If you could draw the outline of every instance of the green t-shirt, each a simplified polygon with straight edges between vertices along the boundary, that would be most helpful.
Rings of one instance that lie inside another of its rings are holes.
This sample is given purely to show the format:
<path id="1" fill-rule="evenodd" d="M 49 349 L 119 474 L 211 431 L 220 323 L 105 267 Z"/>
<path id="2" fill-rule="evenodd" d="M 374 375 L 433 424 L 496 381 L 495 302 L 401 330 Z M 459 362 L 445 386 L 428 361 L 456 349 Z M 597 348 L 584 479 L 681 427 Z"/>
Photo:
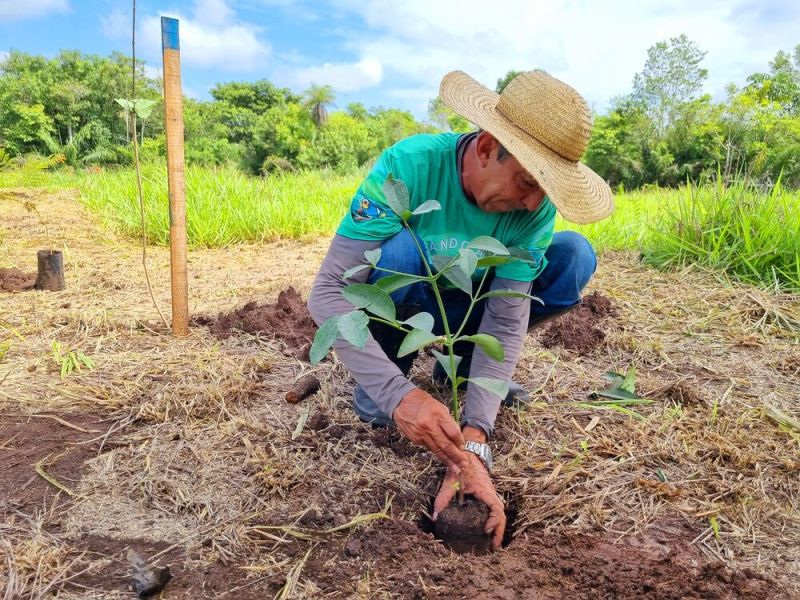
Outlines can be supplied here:
<path id="1" fill-rule="evenodd" d="M 429 255 L 439 254 L 454 255 L 478 235 L 490 235 L 508 247 L 516 246 L 526 249 L 533 257 L 533 263 L 517 261 L 496 267 L 496 277 L 526 282 L 534 280 L 547 263 L 544 254 L 552 239 L 556 210 L 547 197 L 536 211 L 531 212 L 523 210 L 501 213 L 484 212 L 466 198 L 461 186 L 456 159 L 456 148 L 460 133 L 416 135 L 399 142 L 382 153 L 373 169 L 358 189 L 351 203 L 350 210 L 339 225 L 338 234 L 352 239 L 372 241 L 384 240 L 398 233 L 403 228 L 402 221 L 388 208 L 382 188 L 389 174 L 403 182 L 409 190 L 411 211 L 431 198 L 440 202 L 442 209 L 414 216 L 409 219 L 410 228 L 423 240 Z M 472 277 L 479 278 L 483 273 L 477 271 Z"/>

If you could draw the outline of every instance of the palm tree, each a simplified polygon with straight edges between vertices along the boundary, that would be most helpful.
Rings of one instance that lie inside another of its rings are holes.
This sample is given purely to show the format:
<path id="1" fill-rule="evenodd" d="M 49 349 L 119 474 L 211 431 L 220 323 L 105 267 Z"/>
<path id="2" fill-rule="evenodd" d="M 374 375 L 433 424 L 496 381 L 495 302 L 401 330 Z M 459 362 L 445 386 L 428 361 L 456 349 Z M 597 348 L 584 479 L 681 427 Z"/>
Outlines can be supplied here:
<path id="1" fill-rule="evenodd" d="M 331 85 L 317 85 L 312 82 L 310 87 L 303 93 L 305 99 L 304 106 L 310 110 L 311 117 L 317 128 L 321 128 L 326 122 L 328 116 L 326 106 L 334 103 L 335 99 L 335 93 Z"/>

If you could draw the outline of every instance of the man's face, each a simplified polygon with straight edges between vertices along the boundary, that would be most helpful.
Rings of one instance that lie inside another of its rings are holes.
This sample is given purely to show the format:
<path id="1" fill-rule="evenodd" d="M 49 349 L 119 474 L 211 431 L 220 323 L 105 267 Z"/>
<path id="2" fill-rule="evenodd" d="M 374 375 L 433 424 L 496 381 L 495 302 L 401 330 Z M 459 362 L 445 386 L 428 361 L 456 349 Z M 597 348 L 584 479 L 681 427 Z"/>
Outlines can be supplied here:
<path id="1" fill-rule="evenodd" d="M 495 145 L 491 150 L 488 158 L 480 173 L 479 184 L 474 191 L 474 198 L 478 207 L 487 212 L 494 213 L 500 213 L 521 210 L 535 211 L 540 206 L 546 194 L 533 177 L 525 171 L 514 157 L 507 153 L 501 161 L 496 158 L 499 146 Z"/>

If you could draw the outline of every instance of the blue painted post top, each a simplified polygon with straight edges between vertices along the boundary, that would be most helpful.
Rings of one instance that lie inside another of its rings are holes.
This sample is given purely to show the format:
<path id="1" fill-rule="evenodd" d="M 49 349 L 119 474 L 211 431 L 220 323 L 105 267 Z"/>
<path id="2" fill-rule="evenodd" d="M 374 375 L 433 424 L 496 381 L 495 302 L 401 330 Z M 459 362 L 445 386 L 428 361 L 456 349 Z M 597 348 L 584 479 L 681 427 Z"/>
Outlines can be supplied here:
<path id="1" fill-rule="evenodd" d="M 178 19 L 166 17 L 161 17 L 162 45 L 163 50 L 169 49 L 180 50 L 179 43 L 179 23 Z"/>

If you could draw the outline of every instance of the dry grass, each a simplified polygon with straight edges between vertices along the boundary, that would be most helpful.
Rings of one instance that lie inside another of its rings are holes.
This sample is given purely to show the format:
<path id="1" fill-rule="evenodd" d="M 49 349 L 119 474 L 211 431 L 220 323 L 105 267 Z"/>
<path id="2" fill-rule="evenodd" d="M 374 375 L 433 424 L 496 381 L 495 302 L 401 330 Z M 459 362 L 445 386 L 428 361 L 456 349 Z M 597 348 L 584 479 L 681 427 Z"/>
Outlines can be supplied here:
<path id="1" fill-rule="evenodd" d="M 438 467 L 428 454 L 397 440 L 384 445 L 348 411 L 351 383 L 344 368 L 334 361 L 315 368 L 324 387 L 314 398 L 295 406 L 282 401 L 289 383 L 310 371 L 309 365 L 284 356 L 279 342 L 242 334 L 220 342 L 200 326 L 180 341 L 163 332 L 144 288 L 137 248 L 96 227 L 67 192 L 41 199 L 40 210 L 50 218 L 50 233 L 65 249 L 68 289 L 58 294 L 32 292 L 3 296 L 0 319 L 11 347 L 0 369 L 0 411 L 26 413 L 92 411 L 115 415 L 115 428 L 101 440 L 101 452 L 89 462 L 70 503 L 65 497 L 34 518 L 11 514 L 2 525 L 0 589 L 7 589 L 5 599 L 35 597 L 59 589 L 64 598 L 90 597 L 95 592 L 72 585 L 82 571 L 96 573 L 105 560 L 85 552 L 76 541 L 90 534 L 121 540 L 144 539 L 160 545 L 165 556 L 179 548 L 196 568 L 215 561 L 240 567 L 244 582 L 233 583 L 225 596 L 236 596 L 269 581 L 287 598 L 322 595 L 314 582 L 303 575 L 313 548 L 385 514 L 414 520 L 432 492 Z M 800 433 L 796 428 L 800 391 L 799 298 L 722 285 L 712 273 L 658 273 L 642 267 L 630 255 L 605 255 L 592 286 L 611 298 L 621 314 L 605 323 L 606 344 L 583 357 L 562 349 L 544 350 L 532 334 L 526 344 L 516 378 L 536 391 L 536 402 L 527 412 L 502 412 L 496 442 L 496 482 L 519 508 L 517 536 L 534 535 L 540 528 L 603 531 L 619 540 L 639 539 L 651 544 L 681 537 L 707 555 L 770 573 L 795 591 L 800 570 Z M 291 284 L 306 295 L 327 243 L 282 243 L 193 252 L 189 259 L 192 314 L 215 314 L 254 299 L 269 300 Z M 35 270 L 35 251 L 43 245 L 44 229 L 34 215 L 5 202 L 0 265 Z M 654 403 L 637 409 L 645 419 L 580 406 L 608 370 L 624 371 L 631 364 L 638 370 L 638 390 Z M 61 379 L 50 350 L 53 340 L 91 356 L 98 366 Z M 162 249 L 150 250 L 151 275 L 162 307 L 168 306 L 168 254 Z M 329 417 L 336 435 L 294 434 L 297 424 L 322 409 Z M 373 571 L 356 585 L 361 591 L 392 589 Z M 423 386 L 430 364 L 421 360 L 413 374 Z M 59 534 L 48 533 L 48 523 L 60 522 Z"/>

